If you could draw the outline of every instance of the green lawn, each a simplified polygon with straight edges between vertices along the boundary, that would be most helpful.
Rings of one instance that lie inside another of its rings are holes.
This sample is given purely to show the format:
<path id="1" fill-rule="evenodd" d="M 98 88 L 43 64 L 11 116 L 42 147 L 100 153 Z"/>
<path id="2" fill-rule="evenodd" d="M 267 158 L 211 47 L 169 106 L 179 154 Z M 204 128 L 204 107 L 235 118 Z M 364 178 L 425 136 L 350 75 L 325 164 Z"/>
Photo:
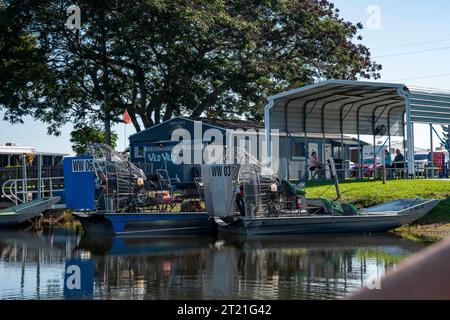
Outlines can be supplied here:
<path id="1" fill-rule="evenodd" d="M 438 223 L 450 223 L 450 180 L 388 180 L 384 186 L 381 181 L 367 180 L 352 180 L 339 183 L 342 196 L 341 203 L 351 203 L 359 207 L 366 207 L 382 203 L 399 198 L 413 198 L 417 197 L 438 199 L 442 200 L 438 205 L 417 223 L 421 224 Z M 313 198 L 318 197 L 324 197 L 330 199 L 336 199 L 336 194 L 335 189 L 331 182 L 310 182 L 306 184 L 307 197 Z"/>

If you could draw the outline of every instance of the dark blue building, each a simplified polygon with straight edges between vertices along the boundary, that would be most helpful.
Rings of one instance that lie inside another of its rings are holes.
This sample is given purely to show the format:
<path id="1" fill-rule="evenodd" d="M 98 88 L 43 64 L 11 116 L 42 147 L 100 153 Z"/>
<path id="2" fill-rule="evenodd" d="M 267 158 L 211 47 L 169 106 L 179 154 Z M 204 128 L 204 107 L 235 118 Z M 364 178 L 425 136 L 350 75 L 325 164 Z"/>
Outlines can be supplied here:
<path id="1" fill-rule="evenodd" d="M 188 164 L 178 165 L 173 163 L 172 158 L 172 148 L 180 142 L 178 141 L 172 141 L 172 134 L 177 129 L 186 129 L 190 136 L 190 142 L 198 148 L 192 151 L 192 158 L 194 158 L 194 154 L 202 151 L 201 146 L 205 147 L 215 140 L 204 133 L 210 129 L 214 129 L 221 133 L 224 139 L 223 144 L 226 144 L 226 129 L 235 130 L 242 129 L 245 133 L 247 129 L 264 130 L 262 123 L 254 121 L 230 120 L 225 120 L 202 118 L 194 118 L 176 117 L 135 134 L 129 136 L 130 146 L 130 158 L 133 163 L 152 163 L 153 171 L 160 169 L 167 169 L 171 178 L 177 177 L 182 181 L 192 181 L 194 176 L 198 175 L 200 168 L 200 164 Z"/>

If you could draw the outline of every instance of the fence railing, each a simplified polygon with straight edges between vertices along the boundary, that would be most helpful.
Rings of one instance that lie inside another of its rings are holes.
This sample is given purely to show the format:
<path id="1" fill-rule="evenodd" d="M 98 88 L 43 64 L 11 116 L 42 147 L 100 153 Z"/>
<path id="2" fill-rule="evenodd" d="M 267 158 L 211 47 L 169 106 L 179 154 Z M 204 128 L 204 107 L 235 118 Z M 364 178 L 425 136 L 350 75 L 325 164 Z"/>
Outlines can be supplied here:
<path id="1" fill-rule="evenodd" d="M 407 163 L 399 163 L 383 168 L 383 165 L 379 164 L 375 166 L 371 164 L 360 166 L 356 165 L 352 166 L 348 166 L 343 168 L 337 167 L 336 172 L 339 179 L 347 179 L 358 178 L 362 179 L 367 178 L 382 179 L 384 173 L 387 179 L 409 178 L 412 174 L 417 178 L 431 179 L 436 178 L 448 178 L 448 169 L 444 166 L 440 166 L 436 165 L 432 166 L 430 161 L 428 162 L 416 162 L 414 165 L 414 172 L 409 173 L 407 167 Z M 328 166 L 323 166 L 322 170 L 308 172 L 308 180 L 312 180 L 313 176 L 317 179 L 323 180 L 330 179 L 331 175 Z"/>
<path id="2" fill-rule="evenodd" d="M 64 177 L 46 177 L 40 179 L 40 183 L 38 178 L 16 179 L 10 179 L 3 183 L 1 191 L 3 196 L 17 205 L 41 197 L 51 197 L 63 194 L 64 190 Z"/>
<path id="3" fill-rule="evenodd" d="M 0 185 L 9 180 L 13 179 L 34 178 L 38 178 L 38 167 L 34 166 L 26 166 L 26 175 L 24 178 L 23 173 L 24 175 L 23 168 L 20 166 L 16 167 L 12 167 L 0 168 Z M 44 179 L 44 177 L 63 177 L 63 167 L 59 165 L 56 166 L 42 166 L 41 171 L 41 175 Z"/>

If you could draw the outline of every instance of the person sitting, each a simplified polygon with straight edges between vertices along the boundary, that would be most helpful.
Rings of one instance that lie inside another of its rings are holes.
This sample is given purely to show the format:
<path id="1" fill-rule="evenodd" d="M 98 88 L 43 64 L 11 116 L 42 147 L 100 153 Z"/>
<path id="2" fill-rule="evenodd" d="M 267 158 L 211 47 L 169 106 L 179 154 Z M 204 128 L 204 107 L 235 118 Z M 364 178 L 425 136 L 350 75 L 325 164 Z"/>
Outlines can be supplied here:
<path id="1" fill-rule="evenodd" d="M 317 159 L 317 154 L 314 150 L 311 154 L 309 161 L 309 170 L 311 171 L 312 175 L 311 179 L 314 180 L 315 176 L 322 172 L 322 166 L 318 158 Z"/>
<path id="2" fill-rule="evenodd" d="M 405 159 L 403 155 L 398 148 L 397 150 L 396 148 L 396 155 L 393 161 L 393 167 L 395 170 L 397 176 L 400 171 L 400 174 L 403 179 L 404 175 L 404 165 Z"/>
<path id="3" fill-rule="evenodd" d="M 389 177 L 391 177 L 390 176 L 392 161 L 390 152 L 386 149 L 385 150 L 385 160 L 386 176 Z"/>

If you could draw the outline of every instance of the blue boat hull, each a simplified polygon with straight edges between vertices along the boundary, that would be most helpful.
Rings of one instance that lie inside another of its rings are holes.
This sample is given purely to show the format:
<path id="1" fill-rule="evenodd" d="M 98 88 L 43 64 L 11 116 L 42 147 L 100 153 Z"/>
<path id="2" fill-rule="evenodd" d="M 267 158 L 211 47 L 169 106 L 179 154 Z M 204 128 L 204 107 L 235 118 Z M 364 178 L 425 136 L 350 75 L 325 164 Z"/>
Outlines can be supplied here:
<path id="1" fill-rule="evenodd" d="M 147 236 L 152 235 L 158 236 L 171 235 L 213 234 L 217 232 L 217 226 L 207 213 L 123 213 L 101 214 L 93 214 L 75 213 L 75 215 L 81 223 L 86 234 L 105 235 L 134 236 L 143 235 Z"/>

